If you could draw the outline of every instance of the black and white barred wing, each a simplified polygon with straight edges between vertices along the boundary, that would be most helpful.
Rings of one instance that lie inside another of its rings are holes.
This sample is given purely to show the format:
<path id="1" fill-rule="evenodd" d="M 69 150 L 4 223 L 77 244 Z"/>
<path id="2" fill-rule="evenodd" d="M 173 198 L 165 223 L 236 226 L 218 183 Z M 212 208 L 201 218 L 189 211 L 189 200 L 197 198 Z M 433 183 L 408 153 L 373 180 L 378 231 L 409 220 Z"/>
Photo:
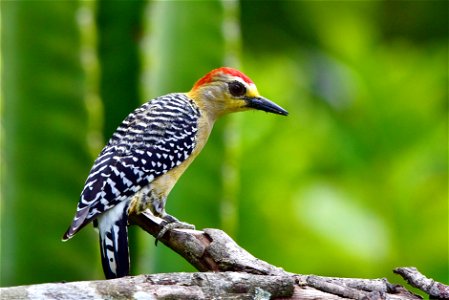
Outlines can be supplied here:
<path id="1" fill-rule="evenodd" d="M 77 209 L 76 215 L 71 226 L 62 239 L 67 240 L 83 227 L 99 215 L 122 201 L 126 201 L 143 187 L 159 176 L 176 167 L 189 157 L 196 145 L 196 135 L 199 112 L 197 108 L 185 94 L 171 94 L 156 98 L 138 108 L 125 119 L 97 158 L 86 181 Z"/>

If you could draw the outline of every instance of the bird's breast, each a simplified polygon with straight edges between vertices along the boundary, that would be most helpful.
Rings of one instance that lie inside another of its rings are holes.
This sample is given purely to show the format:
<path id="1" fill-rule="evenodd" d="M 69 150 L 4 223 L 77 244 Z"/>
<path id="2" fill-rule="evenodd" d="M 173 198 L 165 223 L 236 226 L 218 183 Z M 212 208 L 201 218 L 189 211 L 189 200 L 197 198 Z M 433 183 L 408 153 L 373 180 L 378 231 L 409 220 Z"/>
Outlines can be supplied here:
<path id="1" fill-rule="evenodd" d="M 208 139 L 213 126 L 213 122 L 206 118 L 202 118 L 200 117 L 197 124 L 198 128 L 196 136 L 196 145 L 189 157 L 180 164 L 164 174 L 155 178 L 146 186 L 134 196 L 131 202 L 129 213 L 140 213 L 149 207 L 152 211 L 156 206 L 161 207 L 161 211 L 157 213 L 162 213 L 164 208 L 167 197 L 174 186 L 181 176 L 199 154 L 204 147 Z"/>
<path id="2" fill-rule="evenodd" d="M 190 165 L 203 149 L 208 139 L 213 126 L 213 123 L 206 118 L 201 117 L 198 121 L 198 129 L 196 139 L 196 145 L 193 151 L 189 157 L 178 166 L 166 173 L 157 178 L 151 183 L 152 189 L 156 196 L 167 197 L 169 193 L 176 183 L 180 177 Z"/>

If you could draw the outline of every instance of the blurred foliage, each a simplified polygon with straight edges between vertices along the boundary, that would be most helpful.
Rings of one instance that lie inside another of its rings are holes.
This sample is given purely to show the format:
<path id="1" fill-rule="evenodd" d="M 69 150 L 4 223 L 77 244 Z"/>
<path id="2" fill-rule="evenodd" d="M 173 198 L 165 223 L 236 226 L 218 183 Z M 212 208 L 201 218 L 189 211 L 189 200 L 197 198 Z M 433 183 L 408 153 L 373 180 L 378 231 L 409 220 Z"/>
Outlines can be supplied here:
<path id="1" fill-rule="evenodd" d="M 250 17 L 242 18 L 245 55 L 245 66 L 263 93 L 289 109 L 291 114 L 287 120 L 274 119 L 258 121 L 248 117 L 243 133 L 245 163 L 241 174 L 243 205 L 241 218 L 252 222 L 241 222 L 241 243 L 258 256 L 296 272 L 315 273 L 342 276 L 380 277 L 387 275 L 394 266 L 415 265 L 426 273 L 446 282 L 448 269 L 447 196 L 447 19 L 443 3 L 406 2 L 404 6 L 380 2 L 361 3 L 357 2 L 288 2 L 271 12 L 272 3 L 262 3 L 255 14 L 249 2 L 243 2 L 242 15 Z M 286 25 L 279 22 L 272 28 L 263 30 L 264 39 L 272 41 L 271 48 L 260 50 L 261 32 L 254 29 L 254 20 L 270 20 L 279 14 L 285 15 Z M 410 28 L 438 28 L 439 37 L 433 31 L 426 40 L 420 32 L 406 31 L 406 23 L 414 24 Z M 276 246 L 281 240 L 284 245 L 266 250 L 267 234 Z M 263 160 L 265 173 L 252 171 Z M 280 153 L 288 159 L 269 160 Z M 261 187 L 274 186 L 269 189 L 254 189 L 254 181 Z M 262 198 L 279 200 L 259 204 Z M 388 27 L 395 23 L 403 24 L 395 30 Z M 279 255 L 280 248 L 291 255 Z M 253 132 L 250 128 L 258 128 L 256 138 Z M 408 13 L 404 8 L 412 9 L 413 14 Z M 270 148 L 265 144 L 270 139 Z"/>
<path id="2" fill-rule="evenodd" d="M 187 91 L 198 78 L 211 69 L 226 64 L 239 67 L 239 56 L 244 70 L 256 83 L 260 92 L 288 110 L 290 114 L 287 118 L 256 112 L 247 112 L 219 120 L 205 150 L 182 178 L 169 197 L 167 211 L 182 220 L 204 227 L 222 227 L 231 233 L 241 245 L 256 256 L 292 272 L 355 277 L 387 277 L 396 282 L 390 271 L 397 266 L 413 265 L 430 277 L 444 282 L 448 281 L 448 69 L 448 3 L 435 1 L 384 1 L 362 2 L 340 1 L 240 1 L 240 11 L 229 11 L 223 2 L 210 1 L 170 2 L 100 2 L 84 8 L 83 14 L 96 15 L 96 26 L 86 27 L 76 2 L 2 2 L 2 133 L 1 286 L 50 281 L 102 278 L 95 232 L 87 228 L 67 243 L 60 243 L 60 237 L 71 221 L 84 180 L 99 148 L 90 138 L 99 132 L 100 120 L 104 123 L 104 139 L 138 103 L 168 92 Z M 154 249 L 152 238 L 138 230 L 133 273 L 193 270 L 185 262 L 163 246 Z M 98 42 L 90 42 L 97 50 L 99 69 L 89 68 L 94 62 L 84 59 L 84 70 L 78 60 L 87 41 L 79 38 L 80 32 L 95 31 Z M 97 90 L 101 101 L 88 101 Z M 89 158 L 87 146 L 96 154 Z M 136 55 L 137 47 L 141 47 L 141 58 Z"/>
<path id="3" fill-rule="evenodd" d="M 100 98 L 102 99 L 104 116 L 103 134 L 108 139 L 116 129 L 119 123 L 133 110 L 140 104 L 139 88 L 140 84 L 139 77 L 140 73 L 139 42 L 143 33 L 143 14 L 145 7 L 145 1 L 126 1 L 119 5 L 114 2 L 104 0 L 100 0 L 97 5 L 96 12 L 96 20 L 98 40 L 98 55 L 100 70 Z"/>
<path id="4" fill-rule="evenodd" d="M 21 284 L 90 277 L 93 269 L 82 261 L 88 261 L 95 250 L 93 239 L 89 240 L 85 234 L 69 246 L 61 243 L 61 238 L 73 215 L 74 201 L 78 196 L 91 160 L 88 153 L 86 141 L 87 127 L 87 114 L 83 96 L 83 74 L 79 54 L 81 46 L 79 30 L 74 17 L 78 7 L 77 2 L 2 2 L 1 12 L 2 46 L 2 126 L 2 184 L 1 223 L 1 285 Z"/>

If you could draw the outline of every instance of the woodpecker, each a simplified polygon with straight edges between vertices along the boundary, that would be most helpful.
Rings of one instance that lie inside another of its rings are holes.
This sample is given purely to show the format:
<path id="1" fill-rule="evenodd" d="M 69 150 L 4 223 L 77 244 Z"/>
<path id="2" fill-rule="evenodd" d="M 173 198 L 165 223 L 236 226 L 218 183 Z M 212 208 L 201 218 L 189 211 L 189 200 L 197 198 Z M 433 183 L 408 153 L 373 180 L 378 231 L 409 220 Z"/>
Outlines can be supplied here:
<path id="1" fill-rule="evenodd" d="M 152 99 L 129 114 L 114 133 L 95 161 L 84 185 L 73 221 L 63 237 L 63 241 L 70 239 L 81 229 L 92 221 L 94 225 L 98 229 L 103 270 L 107 279 L 128 276 L 130 269 L 127 228 L 129 215 L 138 214 L 148 209 L 154 215 L 163 219 L 170 225 L 177 224 L 181 227 L 186 224 L 165 212 L 165 204 L 168 195 L 178 179 L 201 151 L 206 143 L 217 118 L 229 113 L 253 109 L 281 115 L 288 115 L 287 111 L 260 95 L 255 85 L 251 79 L 236 69 L 223 67 L 213 70 L 197 81 L 188 93 L 172 93 Z M 158 236 L 165 233 L 165 227 Z"/>

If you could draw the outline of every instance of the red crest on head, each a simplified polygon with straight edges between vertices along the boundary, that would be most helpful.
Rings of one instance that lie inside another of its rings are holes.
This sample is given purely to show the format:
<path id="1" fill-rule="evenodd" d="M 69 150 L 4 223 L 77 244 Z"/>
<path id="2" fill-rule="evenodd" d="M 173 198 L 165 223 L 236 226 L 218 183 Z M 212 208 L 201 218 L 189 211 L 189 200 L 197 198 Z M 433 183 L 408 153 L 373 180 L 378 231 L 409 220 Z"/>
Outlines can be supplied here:
<path id="1" fill-rule="evenodd" d="M 241 78 L 243 81 L 249 84 L 253 84 L 253 81 L 247 76 L 241 72 L 235 69 L 227 67 L 223 67 L 212 70 L 196 82 L 193 88 L 194 89 L 195 89 L 204 84 L 206 84 L 212 82 L 214 77 L 219 73 L 226 74 L 237 77 Z"/>

